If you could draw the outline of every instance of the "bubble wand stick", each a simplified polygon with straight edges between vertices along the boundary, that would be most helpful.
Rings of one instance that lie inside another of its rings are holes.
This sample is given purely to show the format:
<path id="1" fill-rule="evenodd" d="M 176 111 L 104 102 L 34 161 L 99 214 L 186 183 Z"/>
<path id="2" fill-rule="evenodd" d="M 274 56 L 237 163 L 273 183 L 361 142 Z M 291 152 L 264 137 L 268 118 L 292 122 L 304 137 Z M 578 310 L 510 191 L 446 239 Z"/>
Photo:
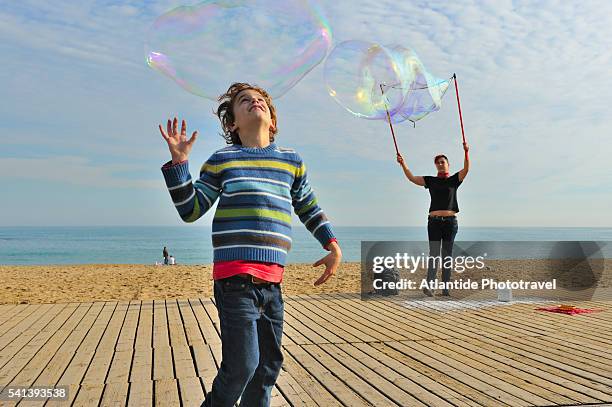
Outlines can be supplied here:
<path id="1" fill-rule="evenodd" d="M 454 72 L 453 77 L 455 86 L 458 108 L 460 121 L 462 134 L 462 139 L 464 144 L 466 143 L 464 131 L 464 127 L 462 117 L 459 94 L 458 92 L 458 88 L 456 75 Z"/>
<path id="2" fill-rule="evenodd" d="M 391 120 L 386 101 L 384 99 L 384 94 L 383 85 L 382 83 L 378 86 L 380 86 L 381 92 L 383 96 L 383 100 L 385 104 L 385 108 L 388 121 L 391 131 L 396 152 L 399 156 L 399 151 L 396 140 L 393 127 L 391 121 Z"/>

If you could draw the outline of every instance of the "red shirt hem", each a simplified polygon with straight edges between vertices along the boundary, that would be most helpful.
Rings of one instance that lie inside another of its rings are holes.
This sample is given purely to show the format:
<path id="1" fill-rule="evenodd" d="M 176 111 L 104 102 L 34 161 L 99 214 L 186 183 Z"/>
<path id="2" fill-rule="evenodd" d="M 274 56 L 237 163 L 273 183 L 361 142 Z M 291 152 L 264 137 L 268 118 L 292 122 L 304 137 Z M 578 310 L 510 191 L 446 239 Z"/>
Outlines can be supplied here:
<path id="1" fill-rule="evenodd" d="M 284 267 L 275 263 L 254 262 L 241 260 L 236 260 L 232 261 L 215 262 L 213 268 L 213 279 L 216 280 L 231 277 L 235 275 L 245 273 L 269 282 L 276 283 L 281 283 L 283 277 Z"/>

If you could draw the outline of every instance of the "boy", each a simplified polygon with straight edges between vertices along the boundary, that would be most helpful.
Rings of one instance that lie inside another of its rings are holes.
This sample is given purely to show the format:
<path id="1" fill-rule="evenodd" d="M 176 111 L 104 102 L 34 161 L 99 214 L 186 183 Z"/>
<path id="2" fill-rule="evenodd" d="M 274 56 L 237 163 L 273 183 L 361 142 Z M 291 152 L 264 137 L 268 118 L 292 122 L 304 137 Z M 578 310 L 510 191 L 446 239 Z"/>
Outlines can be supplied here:
<path id="1" fill-rule="evenodd" d="M 219 197 L 219 203 L 214 217 L 212 237 L 214 252 L 213 278 L 215 299 L 221 326 L 222 364 L 202 406 L 232 406 L 241 397 L 241 406 L 267 406 L 270 402 L 270 393 L 282 366 L 281 340 L 283 327 L 283 302 L 280 285 L 287 253 L 291 246 L 291 217 L 292 207 L 306 227 L 329 253 L 313 265 L 326 265 L 325 271 L 314 284 L 322 284 L 335 273 L 341 259 L 341 251 L 326 216 L 320 208 L 309 184 L 301 157 L 295 151 L 277 147 L 273 140 L 276 133 L 276 113 L 270 97 L 263 89 L 244 83 L 234 83 L 220 99 L 217 111 L 227 143 L 232 145 L 215 152 L 202 167 L 199 179 L 192 183 L 187 161 L 190 150 L 197 137 L 197 131 L 187 141 L 185 120 L 178 133 L 178 119 L 168 120 L 166 132 L 159 126 L 161 134 L 168 144 L 173 159 L 161 168 L 170 194 L 180 216 L 185 222 L 193 222 L 203 215 Z"/>

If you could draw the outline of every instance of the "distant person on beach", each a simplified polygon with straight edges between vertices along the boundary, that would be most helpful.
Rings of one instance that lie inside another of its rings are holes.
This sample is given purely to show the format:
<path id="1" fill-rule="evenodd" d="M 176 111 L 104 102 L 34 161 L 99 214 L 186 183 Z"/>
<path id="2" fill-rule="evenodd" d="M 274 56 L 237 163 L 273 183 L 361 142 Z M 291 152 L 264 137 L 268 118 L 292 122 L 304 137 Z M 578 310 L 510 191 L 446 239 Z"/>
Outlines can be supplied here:
<path id="1" fill-rule="evenodd" d="M 337 271 L 342 254 L 328 219 L 321 209 L 309 183 L 303 159 L 294 150 L 277 146 L 274 141 L 277 130 L 276 110 L 266 90 L 244 83 L 234 83 L 220 98 L 217 112 L 228 146 L 213 153 L 200 170 L 198 179 L 192 183 L 188 165 L 188 156 L 197 136 L 197 131 L 187 140 L 184 119 L 179 133 L 177 119 L 168 120 L 166 130 L 159 128 L 173 158 L 161 168 L 173 202 L 184 222 L 195 222 L 219 199 L 212 226 L 214 294 L 220 322 L 222 346 L 222 363 L 202 406 L 233 406 L 240 397 L 243 406 L 269 406 L 271 392 L 281 369 L 283 358 L 281 347 L 284 313 L 281 285 L 286 257 L 291 245 L 291 215 L 293 209 L 305 226 L 329 253 L 312 266 L 325 265 L 325 271 L 313 284 L 322 285 Z"/>
<path id="2" fill-rule="evenodd" d="M 430 288 L 436 279 L 437 263 L 430 258 L 442 256 L 442 283 L 450 283 L 451 269 L 445 259 L 452 256 L 453 243 L 458 230 L 458 224 L 456 215 L 459 211 L 457 199 L 457 190 L 468 173 L 470 166 L 469 153 L 469 146 L 463 142 L 464 156 L 464 165 L 462 169 L 449 177 L 449 162 L 447 157 L 442 154 L 435 156 L 434 161 L 437 171 L 437 176 L 414 176 L 406 164 L 401 154 L 397 153 L 397 161 L 401 166 L 408 180 L 419 186 L 423 186 L 430 191 L 431 201 L 429 209 L 428 224 L 429 255 L 427 280 L 431 286 L 422 289 L 427 296 L 434 296 Z M 442 292 L 445 297 L 451 295 L 446 285 Z"/>
<path id="3" fill-rule="evenodd" d="M 175 265 L 176 264 L 175 257 L 171 255 L 170 255 L 169 259 L 169 263 L 167 264 L 171 265 Z"/>
<path id="4" fill-rule="evenodd" d="M 168 256 L 169 256 L 168 252 L 167 247 L 164 246 L 163 251 L 164 264 L 167 265 L 168 263 Z"/>

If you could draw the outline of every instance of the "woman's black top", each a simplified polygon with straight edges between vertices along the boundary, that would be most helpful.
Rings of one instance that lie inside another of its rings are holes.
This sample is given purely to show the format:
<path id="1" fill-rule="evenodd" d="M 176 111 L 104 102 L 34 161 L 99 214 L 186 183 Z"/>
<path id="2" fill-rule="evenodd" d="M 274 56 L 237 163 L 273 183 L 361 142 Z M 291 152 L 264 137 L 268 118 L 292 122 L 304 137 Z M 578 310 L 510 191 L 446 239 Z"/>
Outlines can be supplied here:
<path id="1" fill-rule="evenodd" d="M 459 213 L 459 210 L 457 200 L 457 189 L 462 182 L 459 179 L 459 174 L 458 172 L 447 178 L 443 178 L 435 176 L 423 176 L 425 184 L 425 188 L 428 189 L 431 197 L 431 202 L 429 212 L 437 210 L 451 210 Z"/>

